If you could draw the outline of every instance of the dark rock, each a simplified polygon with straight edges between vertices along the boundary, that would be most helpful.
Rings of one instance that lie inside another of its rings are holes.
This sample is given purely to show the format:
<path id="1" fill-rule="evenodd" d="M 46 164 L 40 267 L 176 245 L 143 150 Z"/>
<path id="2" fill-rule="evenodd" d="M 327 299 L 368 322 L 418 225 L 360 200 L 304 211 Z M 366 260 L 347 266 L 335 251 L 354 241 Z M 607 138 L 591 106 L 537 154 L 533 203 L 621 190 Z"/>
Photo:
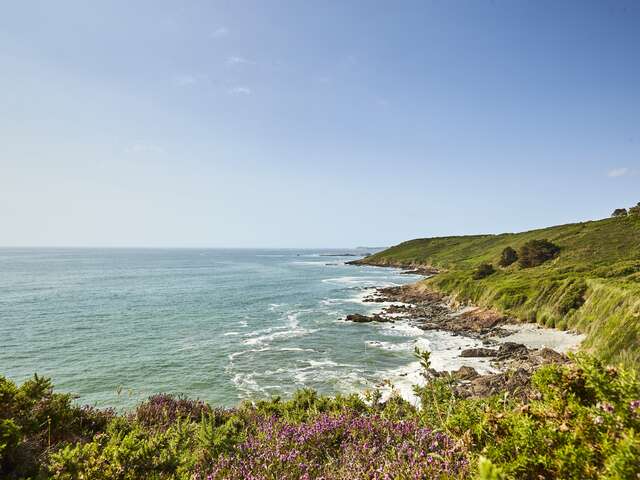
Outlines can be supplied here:
<path id="1" fill-rule="evenodd" d="M 346 320 L 358 323 L 381 322 L 393 322 L 393 320 L 388 318 L 383 317 L 377 314 L 369 316 L 360 314 L 350 314 L 346 316 Z"/>
<path id="2" fill-rule="evenodd" d="M 565 363 L 569 358 L 565 355 L 549 348 L 544 347 L 536 354 L 546 362 L 551 363 Z"/>
<path id="3" fill-rule="evenodd" d="M 496 394 L 508 392 L 510 394 L 521 396 L 526 396 L 530 384 L 531 372 L 522 368 L 506 372 L 479 376 L 475 378 L 467 385 L 458 386 L 456 390 L 457 394 L 465 398 L 470 397 L 474 398 L 485 397 Z"/>
<path id="4" fill-rule="evenodd" d="M 479 373 L 472 367 L 466 366 L 461 366 L 458 370 L 451 373 L 452 377 L 459 380 L 472 380 L 478 377 Z"/>
<path id="5" fill-rule="evenodd" d="M 464 350 L 460 353 L 460 357 L 494 357 L 498 355 L 498 351 L 493 349 L 480 347 L 481 348 L 473 348 Z"/>
<path id="6" fill-rule="evenodd" d="M 501 344 L 497 353 L 497 356 L 502 358 L 509 357 L 514 357 L 524 355 L 526 355 L 528 351 L 527 346 L 513 342 L 506 342 Z"/>

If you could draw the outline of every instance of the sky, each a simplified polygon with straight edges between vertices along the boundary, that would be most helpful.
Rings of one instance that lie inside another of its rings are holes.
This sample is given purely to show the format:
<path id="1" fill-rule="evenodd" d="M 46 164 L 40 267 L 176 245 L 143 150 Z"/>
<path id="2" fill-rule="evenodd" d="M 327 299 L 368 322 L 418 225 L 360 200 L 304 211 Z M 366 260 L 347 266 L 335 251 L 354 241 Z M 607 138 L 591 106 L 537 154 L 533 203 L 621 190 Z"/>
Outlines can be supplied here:
<path id="1" fill-rule="evenodd" d="M 588 1 L 503 0 L 333 1 L 162 1 L 39 1 L 4 2 L 0 16 L 0 246 L 288 247 L 295 248 L 386 246 L 416 237 L 517 231 L 608 216 L 613 209 L 640 202 L 640 3 L 634 0 Z"/>

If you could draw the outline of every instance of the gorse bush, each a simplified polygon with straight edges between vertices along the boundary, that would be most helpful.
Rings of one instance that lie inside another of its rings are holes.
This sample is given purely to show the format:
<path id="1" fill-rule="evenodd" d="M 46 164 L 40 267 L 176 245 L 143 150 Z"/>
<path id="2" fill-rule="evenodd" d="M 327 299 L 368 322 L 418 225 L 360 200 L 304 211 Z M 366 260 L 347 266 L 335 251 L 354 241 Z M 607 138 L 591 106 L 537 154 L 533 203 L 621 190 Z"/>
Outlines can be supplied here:
<path id="1" fill-rule="evenodd" d="M 498 265 L 502 267 L 506 267 L 514 263 L 518 260 L 518 255 L 516 251 L 512 247 L 508 246 L 502 250 L 500 258 Z"/>
<path id="2" fill-rule="evenodd" d="M 522 268 L 526 268 L 535 267 L 544 263 L 545 262 L 554 258 L 559 254 L 560 250 L 558 246 L 547 240 L 530 240 L 521 247 L 518 254 L 519 264 Z"/>
<path id="3" fill-rule="evenodd" d="M 428 352 L 416 352 L 425 370 L 426 385 L 414 388 L 422 405 L 418 410 L 395 394 L 381 404 L 379 394 L 372 393 L 367 401 L 357 395 L 326 397 L 307 389 L 298 391 L 289 401 L 277 398 L 239 405 L 236 409 L 215 409 L 202 402 L 164 395 L 152 397 L 128 415 L 74 406 L 69 395 L 53 393 L 50 381 L 37 377 L 19 386 L 0 376 L 0 479 L 18 478 L 71 480 L 214 479 L 440 479 L 636 479 L 640 473 L 640 383 L 634 370 L 607 367 L 591 357 L 578 356 L 573 364 L 542 366 L 519 395 L 471 399 L 459 398 L 450 376 L 432 376 Z"/>
<path id="4" fill-rule="evenodd" d="M 447 392 L 446 379 L 440 379 L 417 390 L 424 405 L 421 413 L 450 435 L 465 441 L 471 454 L 486 457 L 496 468 L 496 475 L 485 472 L 487 478 L 528 479 L 552 478 L 565 479 L 636 479 L 640 473 L 640 385 L 635 371 L 607 367 L 591 357 L 579 356 L 573 365 L 551 365 L 540 368 L 533 376 L 532 383 L 524 400 L 504 396 L 467 400 L 458 398 Z"/>
<path id="5" fill-rule="evenodd" d="M 0 479 L 12 479 L 34 477 L 42 468 L 42 459 L 53 446 L 68 443 L 84 442 L 91 439 L 97 433 L 103 430 L 114 417 L 114 412 L 110 410 L 99 410 L 89 407 L 81 407 L 74 404 L 72 395 L 55 393 L 50 379 L 35 376 L 19 386 L 0 375 Z"/>
<path id="6" fill-rule="evenodd" d="M 473 277 L 476 281 L 487 277 L 491 275 L 496 272 L 492 264 L 486 263 L 481 263 L 476 269 L 473 274 Z"/>

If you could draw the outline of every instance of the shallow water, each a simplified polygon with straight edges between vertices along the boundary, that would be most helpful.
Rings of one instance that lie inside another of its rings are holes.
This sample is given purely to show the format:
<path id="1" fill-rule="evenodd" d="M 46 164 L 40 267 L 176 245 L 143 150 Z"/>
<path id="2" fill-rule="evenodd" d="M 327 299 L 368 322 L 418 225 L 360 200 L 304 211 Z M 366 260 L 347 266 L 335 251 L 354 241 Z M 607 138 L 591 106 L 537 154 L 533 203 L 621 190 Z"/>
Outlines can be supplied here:
<path id="1" fill-rule="evenodd" d="M 421 278 L 392 269 L 347 266 L 344 262 L 354 257 L 329 257 L 322 254 L 350 251 L 145 249 L 0 249 L 0 373 L 21 382 L 35 372 L 52 377 L 58 389 L 78 393 L 80 402 L 127 409 L 150 394 L 160 392 L 182 393 L 225 406 L 235 405 L 240 399 L 289 394 L 304 385 L 326 393 L 359 392 L 390 379 L 409 391 L 415 363 L 411 353 L 415 344 L 432 350 L 435 368 L 452 368 L 459 365 L 458 348 L 476 345 L 475 341 L 441 332 L 425 332 L 406 324 L 356 324 L 342 321 L 347 313 L 368 313 L 381 306 L 361 302 L 371 287 L 406 284 Z"/>

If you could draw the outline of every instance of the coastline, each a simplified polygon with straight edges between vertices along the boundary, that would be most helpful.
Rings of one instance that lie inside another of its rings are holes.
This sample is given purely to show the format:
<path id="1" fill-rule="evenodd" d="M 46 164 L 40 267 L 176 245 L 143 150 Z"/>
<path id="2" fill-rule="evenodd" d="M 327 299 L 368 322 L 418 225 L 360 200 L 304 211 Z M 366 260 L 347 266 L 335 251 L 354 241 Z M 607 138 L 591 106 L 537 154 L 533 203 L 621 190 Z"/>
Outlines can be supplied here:
<path id="1" fill-rule="evenodd" d="M 355 314 L 348 315 L 344 320 L 358 323 L 391 324 L 391 328 L 398 326 L 417 328 L 438 335 L 436 340 L 444 343 L 453 338 L 459 341 L 448 348 L 431 351 L 431 377 L 449 377 L 456 385 L 458 393 L 464 397 L 484 397 L 504 390 L 514 393 L 521 391 L 529 384 L 530 377 L 537 368 L 547 363 L 568 363 L 567 353 L 577 351 L 586 336 L 578 333 L 547 328 L 531 323 L 523 323 L 492 310 L 456 301 L 451 297 L 428 289 L 419 281 L 411 284 L 394 287 L 378 287 L 363 298 L 362 302 L 380 306 L 367 315 Z M 378 386 L 383 391 L 383 400 L 395 393 L 416 406 L 419 402 L 413 391 L 413 385 L 423 385 L 425 381 L 420 363 L 416 361 L 394 371 L 394 378 L 390 378 Z M 427 278 L 439 272 L 433 268 L 414 265 L 368 264 L 359 259 L 345 264 L 397 268 L 401 268 L 405 274 L 419 274 Z M 416 336 L 415 346 L 421 350 L 429 350 L 430 343 L 422 336 Z M 507 378 L 510 372 L 516 374 L 517 381 Z M 465 349 L 459 344 L 463 338 L 466 344 Z"/>

